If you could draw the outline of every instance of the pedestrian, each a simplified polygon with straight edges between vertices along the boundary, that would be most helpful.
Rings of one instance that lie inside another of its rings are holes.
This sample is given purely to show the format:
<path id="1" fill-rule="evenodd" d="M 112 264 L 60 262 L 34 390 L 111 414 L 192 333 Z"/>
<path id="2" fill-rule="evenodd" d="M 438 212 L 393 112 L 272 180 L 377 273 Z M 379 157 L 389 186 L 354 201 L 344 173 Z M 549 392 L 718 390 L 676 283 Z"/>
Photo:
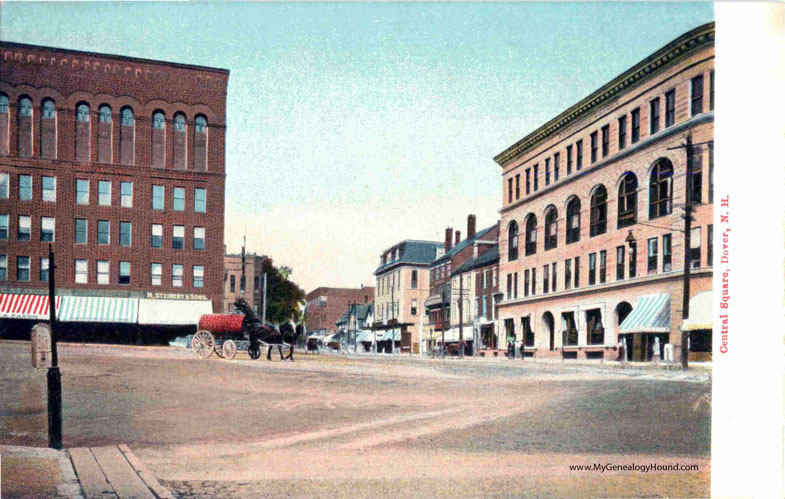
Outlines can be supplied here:
<path id="1" fill-rule="evenodd" d="M 524 353 L 525 343 L 523 339 L 522 340 L 520 346 L 520 351 L 521 359 L 524 360 Z"/>
<path id="2" fill-rule="evenodd" d="M 514 339 L 512 338 L 508 338 L 508 358 L 512 361 L 515 357 L 515 348 Z"/>

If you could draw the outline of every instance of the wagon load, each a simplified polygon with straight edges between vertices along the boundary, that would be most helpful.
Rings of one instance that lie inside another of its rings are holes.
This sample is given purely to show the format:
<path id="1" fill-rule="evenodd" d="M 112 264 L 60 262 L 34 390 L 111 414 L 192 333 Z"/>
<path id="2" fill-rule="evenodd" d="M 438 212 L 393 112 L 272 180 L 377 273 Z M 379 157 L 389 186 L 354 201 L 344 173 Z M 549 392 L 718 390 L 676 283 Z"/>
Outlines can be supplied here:
<path id="1" fill-rule="evenodd" d="M 243 322 L 244 316 L 237 314 L 205 314 L 201 316 L 198 325 L 198 329 L 211 331 L 213 334 L 228 333 L 243 333 Z"/>

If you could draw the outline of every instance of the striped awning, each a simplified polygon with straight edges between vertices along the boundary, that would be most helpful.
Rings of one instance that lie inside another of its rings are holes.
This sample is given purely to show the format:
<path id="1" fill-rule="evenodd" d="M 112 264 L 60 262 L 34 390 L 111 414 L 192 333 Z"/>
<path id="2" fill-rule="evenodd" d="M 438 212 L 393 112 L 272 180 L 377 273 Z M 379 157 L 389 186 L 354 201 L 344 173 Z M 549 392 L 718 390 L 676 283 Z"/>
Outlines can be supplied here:
<path id="1" fill-rule="evenodd" d="M 113 323 L 136 323 L 139 298 L 98 297 L 83 296 L 63 296 L 62 305 L 58 317 L 61 322 L 90 322 Z"/>
<path id="2" fill-rule="evenodd" d="M 620 332 L 623 334 L 636 333 L 666 333 L 670 332 L 670 295 L 664 294 L 657 295 L 649 295 L 641 297 L 630 313 L 620 326 Z"/>
<path id="3" fill-rule="evenodd" d="M 400 341 L 401 339 L 401 333 L 400 329 L 390 329 L 385 332 L 380 341 L 388 341 L 394 338 L 393 342 L 394 341 Z"/>
<path id="4" fill-rule="evenodd" d="M 359 342 L 373 342 L 374 340 L 374 335 L 372 331 L 370 331 L 362 330 L 357 333 L 356 341 Z"/>
<path id="5" fill-rule="evenodd" d="M 0 294 L 0 318 L 26 319 L 37 320 L 49 320 L 49 299 L 48 295 L 17 294 Z M 57 296 L 55 302 L 57 314 L 61 305 L 62 297 Z"/>

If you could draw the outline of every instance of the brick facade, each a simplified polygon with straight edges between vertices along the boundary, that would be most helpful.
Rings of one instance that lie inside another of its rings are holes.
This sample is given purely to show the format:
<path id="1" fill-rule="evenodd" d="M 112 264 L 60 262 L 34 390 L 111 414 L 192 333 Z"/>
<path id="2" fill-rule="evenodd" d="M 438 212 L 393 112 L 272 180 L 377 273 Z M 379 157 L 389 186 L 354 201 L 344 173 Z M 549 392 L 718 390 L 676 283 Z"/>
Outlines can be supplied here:
<path id="1" fill-rule="evenodd" d="M 320 287 L 313 290 L 306 295 L 306 323 L 308 332 L 321 330 L 333 333 L 337 332 L 336 321 L 347 311 L 349 302 L 355 302 L 359 304 L 368 304 L 374 302 L 375 287 L 347 288 Z"/>
<path id="2" fill-rule="evenodd" d="M 248 253 L 245 258 L 245 286 L 244 299 L 252 306 L 254 311 L 260 315 L 263 290 L 264 259 L 268 257 Z M 229 313 L 235 310 L 234 303 L 241 293 L 242 255 L 226 254 L 224 260 L 223 295 L 223 313 Z"/>
<path id="3" fill-rule="evenodd" d="M 39 238 L 41 217 L 55 217 L 55 248 L 58 288 L 89 291 L 102 295 L 155 292 L 207 295 L 217 312 L 222 307 L 225 159 L 225 110 L 229 71 L 218 69 L 2 42 L 0 46 L 0 98 L 8 101 L 7 109 L 0 109 L 0 174 L 9 174 L 9 196 L 0 199 L 0 213 L 9 215 L 8 238 L 0 241 L 0 254 L 7 255 L 7 283 L 9 287 L 47 288 L 39 279 L 39 259 L 47 255 L 48 244 Z M 30 281 L 17 282 L 17 256 L 30 256 Z M 43 201 L 43 177 L 56 177 L 56 202 Z M 17 239 L 19 215 L 31 216 L 30 242 Z M 89 180 L 89 202 L 77 205 L 76 179 Z M 20 199 L 20 176 L 32 176 L 32 200 Z M 98 204 L 99 181 L 112 182 L 109 204 Z M 109 221 L 109 244 L 97 244 L 98 221 Z M 131 222 L 131 245 L 119 245 L 120 222 Z M 87 283 L 77 283 L 75 277 L 76 260 L 87 260 Z M 87 242 L 76 243 L 76 219 L 87 220 Z M 98 261 L 109 261 L 109 284 L 98 284 Z M 129 207 L 121 202 L 121 182 L 132 183 L 132 201 Z M 164 187 L 163 209 L 153 209 L 153 186 Z M 130 283 L 119 283 L 120 262 L 130 262 Z M 152 224 L 162 225 L 161 248 L 152 247 Z M 183 226 L 183 249 L 174 249 L 175 226 Z M 162 264 L 161 285 L 153 285 L 152 263 Z M 183 265 L 182 286 L 173 280 L 174 265 Z M 163 111 L 164 121 L 154 127 L 153 115 Z M 199 281 L 195 267 L 204 267 L 203 286 Z M 177 112 L 186 117 L 183 125 L 173 123 Z M 54 113 L 47 116 L 46 101 L 54 102 Z M 205 209 L 195 200 L 205 190 Z M 196 241 L 204 228 L 204 250 Z M 98 116 L 105 105 L 110 110 L 105 119 Z M 88 113 L 79 114 L 76 109 L 86 104 Z M 179 166 L 173 161 L 177 155 L 185 159 Z M 180 188 L 184 196 L 182 211 L 179 206 Z M 28 113 L 24 108 L 29 99 L 33 109 Z"/>

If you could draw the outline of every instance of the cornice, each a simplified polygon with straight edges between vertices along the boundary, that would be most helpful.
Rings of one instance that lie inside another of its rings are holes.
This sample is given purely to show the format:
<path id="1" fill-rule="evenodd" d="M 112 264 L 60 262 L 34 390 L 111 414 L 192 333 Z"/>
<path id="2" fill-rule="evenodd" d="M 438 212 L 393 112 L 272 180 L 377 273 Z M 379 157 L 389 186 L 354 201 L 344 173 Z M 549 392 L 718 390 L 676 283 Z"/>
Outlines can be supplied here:
<path id="1" fill-rule="evenodd" d="M 714 44 L 715 32 L 715 23 L 711 22 L 694 29 L 678 38 L 623 73 L 553 119 L 493 158 L 496 163 L 503 166 L 517 156 L 532 149 L 553 134 L 586 116 L 612 99 L 641 85 L 699 50 Z"/>

